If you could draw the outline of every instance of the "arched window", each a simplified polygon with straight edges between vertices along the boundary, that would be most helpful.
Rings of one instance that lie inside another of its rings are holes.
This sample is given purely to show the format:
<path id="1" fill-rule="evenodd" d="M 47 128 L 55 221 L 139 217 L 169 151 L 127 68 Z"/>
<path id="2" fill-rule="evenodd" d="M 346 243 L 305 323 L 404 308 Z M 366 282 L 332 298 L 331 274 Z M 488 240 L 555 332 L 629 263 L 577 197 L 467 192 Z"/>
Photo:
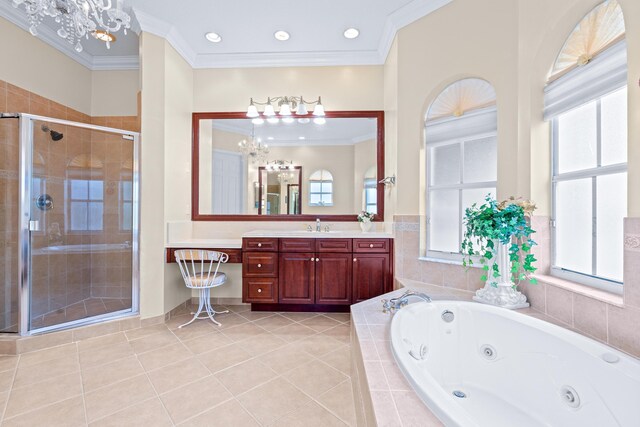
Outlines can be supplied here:
<path id="1" fill-rule="evenodd" d="M 552 261 L 551 274 L 559 277 L 616 292 L 622 293 L 623 253 L 623 220 L 627 212 L 627 54 L 624 20 L 621 9 L 616 0 L 608 0 L 596 7 L 582 19 L 569 36 L 553 65 L 545 92 L 545 118 L 550 121 L 552 132 Z"/>
<path id="2" fill-rule="evenodd" d="M 480 79 L 471 78 L 458 81 L 450 85 L 434 100 L 428 111 L 425 124 L 425 130 L 427 161 L 427 257 L 448 259 L 461 259 L 460 248 L 463 235 L 462 220 L 465 209 L 475 203 L 482 203 L 487 195 L 495 196 L 497 181 L 497 128 L 496 95 L 492 84 Z"/>
<path id="3" fill-rule="evenodd" d="M 309 182 L 309 206 L 333 206 L 333 176 L 328 170 L 317 170 L 310 175 Z"/>

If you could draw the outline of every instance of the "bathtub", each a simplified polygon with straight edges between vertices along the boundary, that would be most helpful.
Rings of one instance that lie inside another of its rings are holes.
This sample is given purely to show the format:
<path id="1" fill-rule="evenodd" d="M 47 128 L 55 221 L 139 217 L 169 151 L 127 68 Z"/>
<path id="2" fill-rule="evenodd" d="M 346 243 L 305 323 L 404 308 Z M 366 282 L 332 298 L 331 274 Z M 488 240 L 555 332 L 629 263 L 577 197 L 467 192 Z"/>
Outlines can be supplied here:
<path id="1" fill-rule="evenodd" d="M 534 426 L 578 426 L 583 427 L 640 426 L 640 361 L 581 335 L 530 316 L 488 305 L 458 301 L 415 302 L 398 311 L 393 318 L 390 329 L 392 352 L 401 370 L 425 404 L 447 426 L 517 427 Z"/>
<path id="2" fill-rule="evenodd" d="M 103 252 L 110 252 L 127 250 L 131 250 L 131 245 L 127 243 L 120 243 L 116 244 L 82 244 L 64 245 L 48 246 L 32 250 L 32 255 L 43 255 L 60 253 L 73 254 Z"/>

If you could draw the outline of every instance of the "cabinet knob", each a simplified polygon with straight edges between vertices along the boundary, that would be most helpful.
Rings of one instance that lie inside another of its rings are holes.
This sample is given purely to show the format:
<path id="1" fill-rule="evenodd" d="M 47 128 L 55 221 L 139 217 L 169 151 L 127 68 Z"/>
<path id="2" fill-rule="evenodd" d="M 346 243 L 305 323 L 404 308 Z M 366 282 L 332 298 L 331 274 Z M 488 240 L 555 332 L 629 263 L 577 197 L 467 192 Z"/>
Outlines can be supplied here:
<path id="1" fill-rule="evenodd" d="M 262 267 L 262 264 L 258 264 L 257 267 L 260 268 Z"/>
<path id="2" fill-rule="evenodd" d="M 311 257 L 310 261 L 313 262 L 315 260 L 314 257 Z"/>
<path id="3" fill-rule="evenodd" d="M 260 287 L 257 291 L 258 293 L 262 293 L 262 289 Z"/>
<path id="4" fill-rule="evenodd" d="M 258 243 L 257 245 L 258 247 L 262 247 L 262 243 Z"/>
<path id="5" fill-rule="evenodd" d="M 369 248 L 373 248 L 375 246 L 373 244 L 369 244 Z"/>
<path id="6" fill-rule="evenodd" d="M 315 261 L 318 262 L 319 260 L 319 258 L 315 258 Z"/>
<path id="7" fill-rule="evenodd" d="M 353 258 L 353 262 L 357 262 L 357 258 Z"/>

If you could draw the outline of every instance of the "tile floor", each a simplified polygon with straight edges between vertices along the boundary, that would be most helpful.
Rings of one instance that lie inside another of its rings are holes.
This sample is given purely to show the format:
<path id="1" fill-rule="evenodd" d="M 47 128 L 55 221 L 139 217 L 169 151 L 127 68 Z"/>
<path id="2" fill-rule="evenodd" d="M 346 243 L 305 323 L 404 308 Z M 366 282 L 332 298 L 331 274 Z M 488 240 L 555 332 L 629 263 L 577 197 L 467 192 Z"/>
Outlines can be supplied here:
<path id="1" fill-rule="evenodd" d="M 172 426 L 336 426 L 355 425 L 355 414 L 350 381 L 350 314 L 335 314 L 250 312 L 247 306 L 229 306 L 231 313 L 218 316 L 223 327 L 217 327 L 208 321 L 200 320 L 182 329 L 176 329 L 189 318 L 187 314 L 175 317 L 166 323 L 100 337 L 22 355 L 0 357 L 0 406 L 3 426 L 45 425 L 50 426 Z"/>

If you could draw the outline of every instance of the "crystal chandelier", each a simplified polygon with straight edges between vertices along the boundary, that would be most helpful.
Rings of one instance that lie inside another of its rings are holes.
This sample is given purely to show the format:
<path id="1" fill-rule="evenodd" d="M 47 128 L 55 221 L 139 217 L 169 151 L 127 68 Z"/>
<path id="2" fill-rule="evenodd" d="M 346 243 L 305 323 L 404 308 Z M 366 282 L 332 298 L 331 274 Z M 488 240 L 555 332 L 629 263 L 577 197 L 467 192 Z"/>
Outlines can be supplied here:
<path id="1" fill-rule="evenodd" d="M 278 115 L 283 116 L 290 116 L 294 113 L 299 116 L 303 116 L 308 114 L 307 105 L 314 105 L 313 115 L 317 117 L 321 117 L 325 116 L 324 107 L 319 96 L 316 101 L 305 101 L 302 96 L 298 97 L 292 96 L 280 96 L 275 98 L 268 97 L 266 103 L 258 102 L 251 98 L 247 111 L 247 117 L 252 118 L 258 118 L 260 115 L 257 106 L 264 106 L 263 115 L 268 118 L 276 116 L 274 104 L 279 107 Z"/>
<path id="2" fill-rule="evenodd" d="M 81 52 L 83 47 L 80 41 L 83 37 L 88 38 L 89 34 L 102 34 L 108 36 L 100 38 L 106 41 L 107 48 L 110 48 L 110 41 L 114 40 L 110 33 L 118 32 L 122 27 L 125 35 L 131 24 L 131 17 L 124 11 L 122 6 L 123 0 L 116 0 L 116 6 L 112 7 L 112 0 L 12 0 L 14 7 L 25 6 L 29 24 L 29 30 L 33 36 L 37 36 L 37 28 L 43 21 L 46 16 L 53 18 L 58 25 L 57 35 L 71 43 L 77 52 Z"/>
<path id="3" fill-rule="evenodd" d="M 239 150 L 244 154 L 242 155 L 248 156 L 253 164 L 261 163 L 265 163 L 267 160 L 267 156 L 269 153 L 269 149 L 268 145 L 262 143 L 260 138 L 255 139 L 254 134 L 254 129 L 252 129 L 251 138 L 249 141 L 245 139 L 238 143 Z"/>

